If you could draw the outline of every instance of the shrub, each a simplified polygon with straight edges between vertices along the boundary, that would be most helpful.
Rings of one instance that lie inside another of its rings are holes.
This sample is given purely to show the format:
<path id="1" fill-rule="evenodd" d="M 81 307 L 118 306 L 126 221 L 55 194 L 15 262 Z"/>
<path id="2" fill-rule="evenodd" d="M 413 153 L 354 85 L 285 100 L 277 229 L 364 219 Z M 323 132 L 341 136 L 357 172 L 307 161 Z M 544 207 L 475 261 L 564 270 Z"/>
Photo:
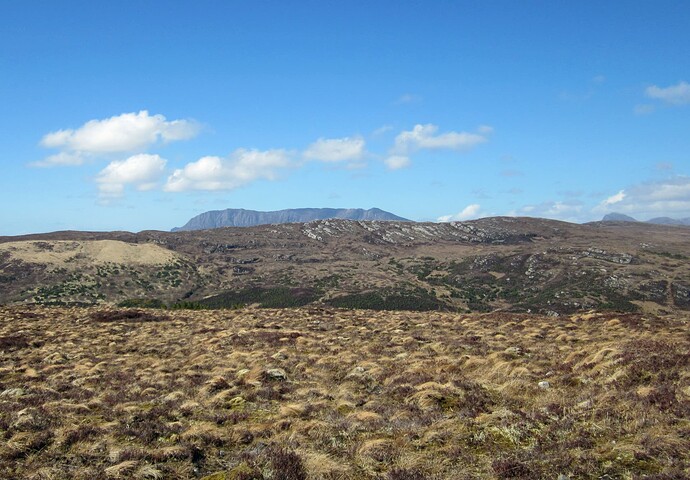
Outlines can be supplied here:
<path id="1" fill-rule="evenodd" d="M 169 320 L 169 317 L 160 315 L 155 315 L 139 310 L 104 310 L 91 313 L 91 319 L 98 322 L 153 322 Z"/>
<path id="2" fill-rule="evenodd" d="M 272 467 L 277 475 L 274 477 L 283 480 L 306 480 L 307 477 L 306 472 L 300 457 L 297 453 L 284 448 L 273 448 L 268 452 L 268 456 L 271 463 Z"/>
<path id="3" fill-rule="evenodd" d="M 237 308 L 249 304 L 258 303 L 261 307 L 268 308 L 281 308 L 298 307 L 306 305 L 315 301 L 319 298 L 319 293 L 317 290 L 308 288 L 291 288 L 285 287 L 263 288 L 256 287 L 235 291 L 230 291 L 204 299 L 198 302 L 206 308 Z"/>
<path id="4" fill-rule="evenodd" d="M 417 469 L 395 468 L 388 472 L 386 479 L 388 480 L 426 480 L 427 477 L 421 472 Z"/>
<path id="5" fill-rule="evenodd" d="M 167 307 L 160 299 L 139 298 L 133 299 L 128 299 L 121 302 L 116 306 L 123 308 L 140 308 L 163 309 Z"/>
<path id="6" fill-rule="evenodd" d="M 29 346 L 28 338 L 23 335 L 11 335 L 0 337 L 0 351 L 5 350 L 17 350 L 25 348 Z"/>

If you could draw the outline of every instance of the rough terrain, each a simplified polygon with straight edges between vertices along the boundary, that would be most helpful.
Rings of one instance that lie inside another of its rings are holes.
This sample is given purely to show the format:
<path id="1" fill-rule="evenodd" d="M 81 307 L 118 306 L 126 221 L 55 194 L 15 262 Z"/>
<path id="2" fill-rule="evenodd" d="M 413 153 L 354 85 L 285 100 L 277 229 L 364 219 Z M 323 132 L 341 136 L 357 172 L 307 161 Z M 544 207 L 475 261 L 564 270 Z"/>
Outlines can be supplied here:
<path id="1" fill-rule="evenodd" d="M 379 312 L 323 308 L 214 310 L 203 311 L 13 306 L 0 308 L 0 479 L 268 479 L 605 479 L 690 479 L 690 337 L 687 314 L 666 315 L 585 313 L 556 318 L 531 314 L 469 314 L 430 312 Z"/>
<path id="2" fill-rule="evenodd" d="M 60 232 L 19 237 L 0 237 L 0 304 L 142 304 L 229 307 L 254 304 L 270 307 L 313 305 L 391 310 L 504 311 L 558 315 L 587 311 L 591 309 L 659 313 L 690 309 L 690 228 L 627 222 L 609 222 L 580 225 L 541 219 L 495 217 L 468 222 L 432 223 L 326 220 L 304 223 L 185 232 Z"/>

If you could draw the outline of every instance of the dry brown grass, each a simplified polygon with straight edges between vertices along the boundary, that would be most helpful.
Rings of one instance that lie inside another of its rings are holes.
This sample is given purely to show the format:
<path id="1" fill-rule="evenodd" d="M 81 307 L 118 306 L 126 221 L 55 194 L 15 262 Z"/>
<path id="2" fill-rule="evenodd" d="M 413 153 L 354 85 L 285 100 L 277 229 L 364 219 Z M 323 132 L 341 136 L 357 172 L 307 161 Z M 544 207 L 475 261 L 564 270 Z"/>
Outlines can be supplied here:
<path id="1" fill-rule="evenodd" d="M 9 307 L 0 309 L 0 478 L 71 479 L 115 478 L 154 479 L 384 479 L 388 480 L 453 479 L 625 478 L 680 479 L 690 477 L 690 336 L 687 316 L 590 314 L 558 318 L 504 314 L 468 315 L 429 313 L 350 311 L 316 309 L 211 311 L 207 312 Z"/>

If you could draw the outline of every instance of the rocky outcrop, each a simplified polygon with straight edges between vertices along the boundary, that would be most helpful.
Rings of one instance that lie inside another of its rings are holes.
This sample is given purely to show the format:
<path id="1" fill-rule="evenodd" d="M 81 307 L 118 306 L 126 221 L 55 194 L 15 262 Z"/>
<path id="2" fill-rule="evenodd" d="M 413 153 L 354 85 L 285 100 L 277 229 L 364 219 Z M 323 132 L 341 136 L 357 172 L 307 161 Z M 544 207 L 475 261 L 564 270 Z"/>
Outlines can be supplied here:
<path id="1" fill-rule="evenodd" d="M 625 253 L 612 253 L 600 248 L 592 247 L 583 252 L 583 255 L 603 260 L 614 263 L 623 264 L 630 264 L 633 259 L 632 255 Z"/>

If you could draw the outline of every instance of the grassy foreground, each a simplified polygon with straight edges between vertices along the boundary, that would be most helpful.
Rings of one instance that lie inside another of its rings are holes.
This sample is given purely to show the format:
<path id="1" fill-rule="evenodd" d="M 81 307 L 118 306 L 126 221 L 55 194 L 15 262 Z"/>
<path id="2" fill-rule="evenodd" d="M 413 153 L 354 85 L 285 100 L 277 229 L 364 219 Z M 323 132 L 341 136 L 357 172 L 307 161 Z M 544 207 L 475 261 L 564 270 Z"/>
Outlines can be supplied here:
<path id="1" fill-rule="evenodd" d="M 687 316 L 657 318 L 635 314 L 591 314 L 554 318 L 530 315 L 381 312 L 310 308 L 277 310 L 171 311 L 137 309 L 0 307 L 0 478 L 35 479 L 133 478 L 138 479 L 374 479 L 397 480 L 440 479 L 690 478 L 690 333 Z"/>

